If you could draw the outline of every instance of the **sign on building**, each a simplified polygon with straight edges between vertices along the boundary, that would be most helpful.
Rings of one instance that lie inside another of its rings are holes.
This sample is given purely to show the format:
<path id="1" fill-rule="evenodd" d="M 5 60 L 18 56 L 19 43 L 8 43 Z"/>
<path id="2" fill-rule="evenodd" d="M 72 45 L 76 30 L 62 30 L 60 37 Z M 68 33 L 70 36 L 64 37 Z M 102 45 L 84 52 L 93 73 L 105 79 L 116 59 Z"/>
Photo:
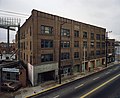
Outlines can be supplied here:
<path id="1" fill-rule="evenodd" d="M 19 72 L 19 69 L 13 68 L 2 68 L 2 71 L 11 72 Z"/>

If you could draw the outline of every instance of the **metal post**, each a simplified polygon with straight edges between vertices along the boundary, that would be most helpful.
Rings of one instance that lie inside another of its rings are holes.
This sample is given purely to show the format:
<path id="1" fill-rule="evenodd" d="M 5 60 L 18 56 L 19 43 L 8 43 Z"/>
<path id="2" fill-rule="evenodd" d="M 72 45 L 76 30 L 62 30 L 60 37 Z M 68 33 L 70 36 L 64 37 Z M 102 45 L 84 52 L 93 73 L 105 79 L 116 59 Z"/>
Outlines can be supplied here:
<path id="1" fill-rule="evenodd" d="M 18 59 L 20 62 L 20 25 L 18 25 Z"/>
<path id="2" fill-rule="evenodd" d="M 62 25 L 63 25 L 67 22 L 62 22 L 64 23 L 60 24 L 60 32 L 59 45 L 59 62 L 58 66 L 59 70 L 58 68 L 59 72 L 58 70 L 59 80 L 59 84 L 61 84 L 61 33 Z"/>
<path id="3" fill-rule="evenodd" d="M 59 67 L 58 65 L 59 70 L 58 75 L 59 73 L 59 84 L 61 84 L 61 35 L 62 23 L 60 26 L 60 33 L 59 46 Z"/>
<path id="4" fill-rule="evenodd" d="M 107 66 L 107 61 L 108 63 L 107 59 L 107 55 L 108 43 L 108 39 L 107 41 L 108 38 L 106 36 L 106 68 Z"/>
<path id="5" fill-rule="evenodd" d="M 84 65 L 83 70 L 85 73 L 85 45 L 84 48 Z"/>
<path id="6" fill-rule="evenodd" d="M 7 54 L 9 54 L 9 29 L 10 27 L 8 25 L 7 32 Z"/>

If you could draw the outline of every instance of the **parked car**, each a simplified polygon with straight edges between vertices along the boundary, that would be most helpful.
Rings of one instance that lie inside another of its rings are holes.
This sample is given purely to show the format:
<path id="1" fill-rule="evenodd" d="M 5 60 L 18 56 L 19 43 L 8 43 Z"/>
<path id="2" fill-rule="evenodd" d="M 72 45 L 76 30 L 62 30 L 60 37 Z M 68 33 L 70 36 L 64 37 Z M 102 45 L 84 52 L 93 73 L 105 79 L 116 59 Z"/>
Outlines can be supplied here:
<path id="1" fill-rule="evenodd" d="M 1 86 L 2 90 L 11 91 L 16 91 L 17 90 L 22 86 L 20 82 L 18 82 L 6 81 L 7 82 L 3 82 Z"/>

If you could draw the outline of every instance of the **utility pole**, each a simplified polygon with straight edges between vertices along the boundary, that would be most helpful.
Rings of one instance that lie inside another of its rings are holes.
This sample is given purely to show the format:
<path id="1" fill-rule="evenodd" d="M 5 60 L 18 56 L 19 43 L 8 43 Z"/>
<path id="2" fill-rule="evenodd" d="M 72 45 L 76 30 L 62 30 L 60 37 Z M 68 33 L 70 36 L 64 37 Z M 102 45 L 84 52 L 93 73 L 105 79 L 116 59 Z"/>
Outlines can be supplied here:
<path id="1" fill-rule="evenodd" d="M 9 27 L 8 25 L 7 34 L 7 45 L 8 51 L 7 49 L 7 54 L 9 54 L 9 43 L 10 45 L 9 40 Z"/>
<path id="2" fill-rule="evenodd" d="M 108 38 L 106 36 L 106 68 L 107 66 L 107 61 L 108 63 L 107 58 L 107 52 L 108 48 L 107 50 L 108 46 Z"/>
<path id="3" fill-rule="evenodd" d="M 20 23 L 18 26 L 18 59 L 20 62 Z"/>
<path id="4" fill-rule="evenodd" d="M 85 54 L 86 56 L 85 51 L 85 45 L 84 47 L 84 65 L 83 70 L 85 73 Z"/>
<path id="5" fill-rule="evenodd" d="M 63 25 L 67 22 L 64 22 L 60 24 L 60 33 L 59 44 L 59 59 L 58 70 L 59 80 L 59 84 L 61 84 L 61 34 L 62 30 L 61 29 L 62 29 L 62 25 Z"/>

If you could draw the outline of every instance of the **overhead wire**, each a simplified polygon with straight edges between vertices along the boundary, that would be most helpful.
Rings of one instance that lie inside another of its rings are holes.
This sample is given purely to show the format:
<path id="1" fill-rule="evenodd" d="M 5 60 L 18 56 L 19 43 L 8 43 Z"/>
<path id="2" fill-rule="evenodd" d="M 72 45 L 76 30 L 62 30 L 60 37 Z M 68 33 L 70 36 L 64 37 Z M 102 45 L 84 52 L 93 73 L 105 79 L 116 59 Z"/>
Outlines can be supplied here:
<path id="1" fill-rule="evenodd" d="M 16 12 L 10 11 L 8 11 L 0 9 L 0 12 L 3 12 L 7 13 L 20 15 L 25 16 L 30 16 L 28 14 L 24 14 Z"/>
<path id="2" fill-rule="evenodd" d="M 22 16 L 10 14 L 6 13 L 8 14 L 4 13 L 1 13 L 0 11 L 0 15 L 2 15 L 9 16 L 7 15 L 12 16 L 14 16 L 22 18 L 26 18 L 28 16 Z"/>

